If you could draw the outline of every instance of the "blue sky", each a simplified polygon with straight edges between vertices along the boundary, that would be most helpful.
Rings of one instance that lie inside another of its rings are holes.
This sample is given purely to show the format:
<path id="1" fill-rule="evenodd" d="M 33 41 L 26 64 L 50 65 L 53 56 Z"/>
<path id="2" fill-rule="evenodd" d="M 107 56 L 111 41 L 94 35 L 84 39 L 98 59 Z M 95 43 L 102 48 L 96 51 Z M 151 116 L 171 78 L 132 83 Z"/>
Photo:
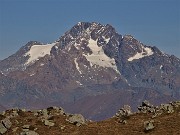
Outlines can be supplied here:
<path id="1" fill-rule="evenodd" d="M 157 46 L 161 50 L 169 54 L 173 54 L 180 58 L 180 4 L 179 0 L 0 0 L 0 59 L 3 59 L 14 53 L 21 47 L 29 41 L 39 41 L 45 43 L 49 43 L 54 41 L 59 38 L 62 34 L 68 30 L 79 21 L 92 22 L 98 22 L 104 24 L 110 24 L 115 28 L 118 33 L 123 34 L 130 34 L 145 44 L 153 46 Z"/>

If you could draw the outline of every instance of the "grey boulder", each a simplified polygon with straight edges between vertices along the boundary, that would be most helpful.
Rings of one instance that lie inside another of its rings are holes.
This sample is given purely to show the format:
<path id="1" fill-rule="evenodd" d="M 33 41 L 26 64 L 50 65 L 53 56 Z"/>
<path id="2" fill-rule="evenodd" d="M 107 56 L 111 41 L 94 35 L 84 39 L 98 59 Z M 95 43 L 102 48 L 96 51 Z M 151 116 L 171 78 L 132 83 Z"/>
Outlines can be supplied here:
<path id="1" fill-rule="evenodd" d="M 85 118 L 80 114 L 75 114 L 71 116 L 66 120 L 69 121 L 71 123 L 76 124 L 74 125 L 80 126 L 84 124 L 85 124 Z"/>

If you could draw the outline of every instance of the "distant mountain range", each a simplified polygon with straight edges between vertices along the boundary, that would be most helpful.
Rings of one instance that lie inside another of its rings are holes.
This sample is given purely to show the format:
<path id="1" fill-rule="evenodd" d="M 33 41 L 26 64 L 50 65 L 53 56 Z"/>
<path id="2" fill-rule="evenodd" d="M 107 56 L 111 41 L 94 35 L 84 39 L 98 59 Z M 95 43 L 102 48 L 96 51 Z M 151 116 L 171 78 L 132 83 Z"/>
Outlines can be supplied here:
<path id="1" fill-rule="evenodd" d="M 112 116 L 120 108 L 125 104 L 128 104 L 135 108 L 139 104 L 144 100 L 148 100 L 154 104 L 158 104 L 180 99 L 180 59 L 174 56 L 163 53 L 158 48 L 145 45 L 130 35 L 124 35 L 118 34 L 114 28 L 110 24 L 104 25 L 94 22 L 79 22 L 57 40 L 55 42 L 48 44 L 44 44 L 37 41 L 31 41 L 21 48 L 14 54 L 5 59 L 0 61 L 0 104 L 6 108 L 18 107 L 20 108 L 37 109 L 55 105 L 57 106 L 61 106 L 70 113 L 82 113 L 86 118 L 96 120 L 101 120 Z"/>

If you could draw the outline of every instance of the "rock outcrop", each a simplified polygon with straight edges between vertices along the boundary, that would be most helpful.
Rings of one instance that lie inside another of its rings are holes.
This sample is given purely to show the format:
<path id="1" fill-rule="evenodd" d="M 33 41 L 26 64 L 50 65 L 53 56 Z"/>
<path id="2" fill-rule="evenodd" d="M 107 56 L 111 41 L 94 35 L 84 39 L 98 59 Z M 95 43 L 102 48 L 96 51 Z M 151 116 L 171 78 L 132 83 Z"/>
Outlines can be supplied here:
<path id="1" fill-rule="evenodd" d="M 119 110 L 116 114 L 116 115 L 119 119 L 119 123 L 120 122 L 124 124 L 126 124 L 127 123 L 126 118 L 127 120 L 130 116 L 131 115 L 132 115 L 131 107 L 128 105 L 124 105 L 124 107 Z"/>
<path id="2" fill-rule="evenodd" d="M 78 125 L 76 126 L 80 126 L 86 123 L 84 122 L 86 121 L 84 117 L 80 114 L 72 114 L 74 115 L 70 115 L 68 119 L 66 120 L 73 124 Z"/>
<path id="3" fill-rule="evenodd" d="M 12 124 L 10 120 L 11 119 L 6 118 L 2 120 L 1 119 L 0 126 L 0 133 L 3 134 L 7 132 L 7 130 L 11 128 Z"/>
<path id="4" fill-rule="evenodd" d="M 144 124 L 145 132 L 149 131 L 153 129 L 154 129 L 154 124 L 153 126 L 154 120 L 149 120 L 151 121 L 145 121 Z"/>

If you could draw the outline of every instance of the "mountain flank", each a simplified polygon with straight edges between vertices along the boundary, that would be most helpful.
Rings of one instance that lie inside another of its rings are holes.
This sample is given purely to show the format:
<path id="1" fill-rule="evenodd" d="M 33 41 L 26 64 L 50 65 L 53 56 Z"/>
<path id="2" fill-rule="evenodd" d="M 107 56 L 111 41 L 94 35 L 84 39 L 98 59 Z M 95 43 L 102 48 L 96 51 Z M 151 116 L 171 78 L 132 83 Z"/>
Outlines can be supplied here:
<path id="1" fill-rule="evenodd" d="M 169 55 L 159 50 L 157 47 L 144 44 L 131 35 L 123 35 L 117 32 L 114 27 L 109 24 L 104 25 L 96 22 L 79 22 L 61 36 L 54 42 L 46 44 L 36 41 L 31 41 L 22 47 L 14 54 L 5 59 L 0 61 L 0 103 L 5 109 L 18 108 L 35 109 L 46 108 L 49 106 L 60 106 L 71 113 L 79 113 L 89 119 L 96 120 L 102 120 L 112 117 L 124 104 L 128 104 L 132 107 L 133 111 L 137 110 L 136 108 L 143 100 L 148 100 L 154 104 L 158 105 L 172 101 L 176 101 L 180 100 L 180 59 L 172 55 Z"/>

